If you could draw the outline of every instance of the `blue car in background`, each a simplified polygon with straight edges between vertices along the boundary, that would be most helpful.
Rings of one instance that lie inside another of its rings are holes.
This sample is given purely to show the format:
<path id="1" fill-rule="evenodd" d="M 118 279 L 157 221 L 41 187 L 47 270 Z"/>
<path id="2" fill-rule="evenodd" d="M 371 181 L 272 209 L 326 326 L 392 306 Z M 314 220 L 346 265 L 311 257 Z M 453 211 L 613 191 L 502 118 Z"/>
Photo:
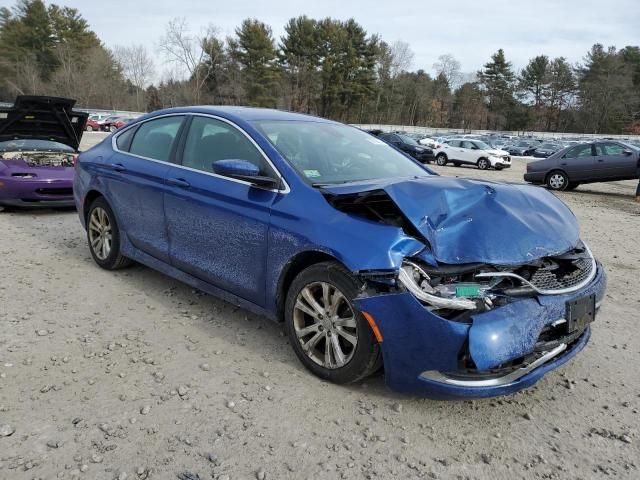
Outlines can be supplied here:
<path id="1" fill-rule="evenodd" d="M 537 187 L 438 176 L 421 164 L 377 138 L 355 128 L 319 118 L 267 109 L 235 107 L 186 107 L 160 111 L 141 117 L 78 157 L 74 182 L 75 200 L 93 258 L 100 267 L 114 270 L 136 261 L 285 325 L 294 351 L 302 363 L 317 376 L 336 383 L 356 382 L 384 367 L 385 381 L 394 390 L 436 398 L 484 397 L 512 393 L 530 385 L 577 354 L 589 341 L 591 325 L 605 293 L 606 273 L 580 238 L 576 217 L 552 193 Z"/>

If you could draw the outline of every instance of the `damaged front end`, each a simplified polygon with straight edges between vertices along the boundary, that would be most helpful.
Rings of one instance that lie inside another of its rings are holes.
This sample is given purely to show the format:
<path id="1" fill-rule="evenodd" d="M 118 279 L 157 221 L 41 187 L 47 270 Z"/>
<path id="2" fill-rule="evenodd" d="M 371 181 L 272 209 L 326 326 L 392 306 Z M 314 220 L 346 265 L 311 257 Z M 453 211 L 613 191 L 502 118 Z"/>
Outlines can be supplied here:
<path id="1" fill-rule="evenodd" d="M 579 238 L 576 219 L 561 202 L 546 192 L 516 185 L 498 185 L 466 180 L 439 178 L 373 186 L 365 192 L 336 188 L 329 195 L 329 200 L 336 209 L 401 228 L 407 235 L 421 240 L 425 245 L 424 250 L 404 258 L 394 275 L 359 272 L 369 287 L 355 301 L 357 307 L 372 319 L 381 333 L 387 384 L 393 389 L 437 398 L 480 397 L 508 394 L 533 384 L 545 373 L 567 361 L 584 347 L 590 337 L 590 325 L 604 295 L 607 277 L 589 249 Z"/>

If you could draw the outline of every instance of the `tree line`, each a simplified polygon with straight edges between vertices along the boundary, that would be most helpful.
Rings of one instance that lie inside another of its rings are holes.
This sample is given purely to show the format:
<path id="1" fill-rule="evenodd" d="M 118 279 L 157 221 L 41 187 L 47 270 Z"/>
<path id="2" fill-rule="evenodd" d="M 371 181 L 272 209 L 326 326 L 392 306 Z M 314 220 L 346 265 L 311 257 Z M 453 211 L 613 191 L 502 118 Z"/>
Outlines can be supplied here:
<path id="1" fill-rule="evenodd" d="M 256 19 L 246 19 L 225 39 L 213 25 L 200 32 L 192 31 L 184 18 L 171 20 L 156 45 L 165 62 L 163 75 L 157 75 L 156 66 L 146 48 L 138 44 L 106 48 L 77 9 L 45 3 L 41 0 L 19 0 L 13 8 L 0 8 L 0 100 L 12 101 L 16 94 L 46 94 L 76 98 L 82 107 L 143 111 L 190 104 L 246 105 L 278 108 L 308 113 L 352 123 L 380 123 L 450 128 L 601 133 L 640 133 L 640 50 L 639 46 L 607 47 L 595 43 L 579 64 L 571 64 L 565 57 L 534 56 L 519 73 L 500 48 L 477 73 L 465 74 L 454 56 L 445 53 L 436 60 L 431 74 L 423 69 L 413 70 L 413 53 L 407 43 L 400 41 L 389 43 L 367 31 L 354 20 L 316 19 L 300 16 L 289 20 L 281 37 L 276 39 L 270 26 Z"/>

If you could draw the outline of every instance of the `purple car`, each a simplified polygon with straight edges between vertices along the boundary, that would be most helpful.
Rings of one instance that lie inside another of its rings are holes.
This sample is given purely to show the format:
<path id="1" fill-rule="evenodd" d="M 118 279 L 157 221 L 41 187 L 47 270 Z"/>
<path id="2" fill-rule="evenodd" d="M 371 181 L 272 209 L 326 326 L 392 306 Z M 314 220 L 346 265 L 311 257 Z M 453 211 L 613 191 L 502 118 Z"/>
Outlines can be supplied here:
<path id="1" fill-rule="evenodd" d="M 72 189 L 75 159 L 88 116 L 88 113 L 72 111 L 75 100 L 62 98 L 35 96 L 18 96 L 13 107 L 0 109 L 0 206 L 48 206 L 74 206 Z"/>

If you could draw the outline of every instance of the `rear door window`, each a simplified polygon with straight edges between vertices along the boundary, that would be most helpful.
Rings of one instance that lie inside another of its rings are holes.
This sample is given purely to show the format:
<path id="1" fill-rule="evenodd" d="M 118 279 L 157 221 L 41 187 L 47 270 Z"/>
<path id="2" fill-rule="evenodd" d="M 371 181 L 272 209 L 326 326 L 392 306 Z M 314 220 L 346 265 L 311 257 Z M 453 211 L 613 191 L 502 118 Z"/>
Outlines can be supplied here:
<path id="1" fill-rule="evenodd" d="M 593 156 L 591 143 L 587 145 L 582 145 L 575 147 L 567 152 L 563 158 L 578 158 L 591 157 Z"/>
<path id="2" fill-rule="evenodd" d="M 156 160 L 165 161 L 170 161 L 171 152 L 184 117 L 182 116 L 170 116 L 148 121 L 144 123 L 137 129 L 129 150 L 129 153 Z"/>

